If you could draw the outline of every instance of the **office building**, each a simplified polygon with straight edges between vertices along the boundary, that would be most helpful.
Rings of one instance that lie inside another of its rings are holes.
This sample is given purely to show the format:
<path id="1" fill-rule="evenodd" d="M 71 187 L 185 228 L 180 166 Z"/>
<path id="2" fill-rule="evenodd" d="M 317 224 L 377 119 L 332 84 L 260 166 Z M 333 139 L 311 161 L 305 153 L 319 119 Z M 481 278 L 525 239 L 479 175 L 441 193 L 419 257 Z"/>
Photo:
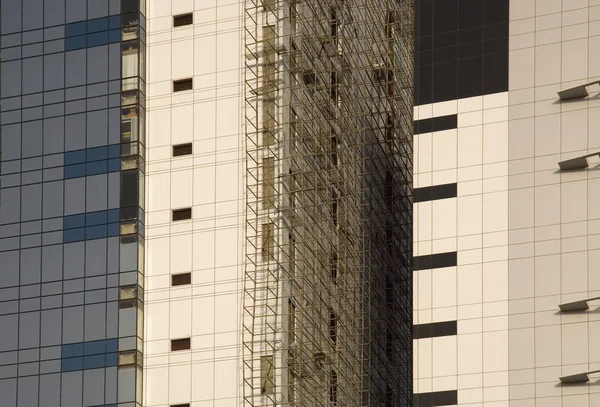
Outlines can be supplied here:
<path id="1" fill-rule="evenodd" d="M 316 0 L 2 0 L 0 251 L 0 398 L 3 407 L 323 406 L 407 406 L 411 398 L 412 219 L 413 1 L 355 0 L 321 2 Z"/>
<path id="2" fill-rule="evenodd" d="M 600 76 L 600 61 L 595 50 L 600 39 L 600 3 L 592 0 L 417 0 L 416 5 L 414 212 L 414 406 L 572 406 L 583 407 L 600 405 L 596 376 L 586 373 L 598 369 L 600 354 L 597 303 L 585 301 L 598 296 L 600 274 L 596 271 L 599 226 L 596 200 L 600 191 L 596 173 L 597 157 L 572 159 L 599 151 L 597 86 L 582 87 Z"/>

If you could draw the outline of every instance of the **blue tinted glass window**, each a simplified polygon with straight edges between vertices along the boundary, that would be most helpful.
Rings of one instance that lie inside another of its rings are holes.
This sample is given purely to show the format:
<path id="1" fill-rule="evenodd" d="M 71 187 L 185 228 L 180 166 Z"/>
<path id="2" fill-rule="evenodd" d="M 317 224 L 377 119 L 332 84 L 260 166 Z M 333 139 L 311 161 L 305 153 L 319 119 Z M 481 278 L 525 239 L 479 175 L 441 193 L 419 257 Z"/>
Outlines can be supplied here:
<path id="1" fill-rule="evenodd" d="M 111 237 L 115 236 L 119 236 L 119 223 L 110 223 L 112 224 L 108 224 L 108 236 Z"/>
<path id="2" fill-rule="evenodd" d="M 99 341 L 95 341 L 89 342 L 84 343 L 84 354 L 87 355 L 91 355 L 103 353 L 105 352 L 105 343 L 104 339 Z"/>
<path id="3" fill-rule="evenodd" d="M 120 159 L 110 159 L 108 163 L 108 172 L 113 172 L 120 171 Z"/>
<path id="4" fill-rule="evenodd" d="M 120 42 L 121 36 L 120 34 L 120 30 L 113 30 L 109 31 L 109 43 L 113 43 Z"/>
<path id="5" fill-rule="evenodd" d="M 107 161 L 95 161 L 97 162 L 88 163 L 87 166 L 87 170 L 86 174 L 89 175 L 94 175 L 104 173 L 108 172 L 107 171 Z"/>
<path id="6" fill-rule="evenodd" d="M 117 353 L 109 353 L 107 354 L 106 355 L 106 366 L 116 366 L 118 361 L 118 358 Z"/>
<path id="7" fill-rule="evenodd" d="M 81 177 L 85 176 L 85 164 L 77 164 L 79 165 L 75 165 L 67 166 L 65 168 L 65 178 L 69 179 L 70 178 L 74 178 Z"/>
<path id="8" fill-rule="evenodd" d="M 118 349 L 118 339 L 110 339 L 106 340 L 106 352 L 110 353 L 111 352 L 116 352 Z"/>
<path id="9" fill-rule="evenodd" d="M 85 150 L 77 150 L 79 151 L 74 151 L 65 153 L 64 161 L 65 165 L 84 163 L 86 159 L 86 154 Z"/>
<path id="10" fill-rule="evenodd" d="M 87 31 L 88 33 L 92 33 L 100 31 L 105 31 L 109 29 L 109 21 L 108 17 L 104 17 L 106 18 L 102 18 L 90 20 L 87 21 Z"/>
<path id="11" fill-rule="evenodd" d="M 90 369 L 104 367 L 105 363 L 105 357 L 104 353 L 99 355 L 87 356 L 84 359 L 84 368 L 86 369 Z"/>
<path id="12" fill-rule="evenodd" d="M 80 36 L 78 37 L 66 38 L 65 43 L 65 50 L 67 51 L 72 50 L 81 49 L 86 47 L 86 37 L 84 36 Z"/>
<path id="13" fill-rule="evenodd" d="M 117 16 L 113 16 L 109 17 L 109 28 L 112 29 L 120 29 L 120 15 L 115 15 Z"/>
<path id="14" fill-rule="evenodd" d="M 65 230 L 63 233 L 63 239 L 65 243 L 85 240 L 85 229 L 81 228 L 82 229 L 75 229 Z"/>
<path id="15" fill-rule="evenodd" d="M 108 222 L 118 222 L 119 220 L 119 211 L 118 209 L 108 210 Z"/>
<path id="16" fill-rule="evenodd" d="M 103 224 L 107 223 L 107 212 L 105 211 L 101 211 L 99 212 L 87 213 L 86 216 L 86 226 L 91 226 Z"/>
<path id="17" fill-rule="evenodd" d="M 70 344 L 64 345 L 62 347 L 62 358 L 68 358 L 76 356 L 82 356 L 84 348 L 83 343 L 78 343 L 74 344 Z"/>
<path id="18" fill-rule="evenodd" d="M 87 37 L 87 46 L 89 47 L 93 47 L 108 44 L 108 33 L 109 32 L 106 31 L 97 33 L 91 34 L 90 33 Z"/>
<path id="19" fill-rule="evenodd" d="M 121 145 L 119 144 L 115 144 L 117 145 L 112 145 L 108 146 L 109 154 L 109 158 L 120 158 L 121 154 Z"/>
<path id="20" fill-rule="evenodd" d="M 102 226 L 97 226 L 87 227 L 86 230 L 86 239 L 95 239 L 102 238 L 107 236 L 107 226 L 105 225 L 100 225 Z"/>
<path id="21" fill-rule="evenodd" d="M 83 358 L 81 357 L 76 357 L 78 358 L 63 359 L 62 362 L 62 371 L 71 371 L 82 370 L 83 368 Z"/>
<path id="22" fill-rule="evenodd" d="M 65 32 L 66 36 L 66 37 L 70 37 L 82 35 L 86 33 L 86 22 L 80 22 L 76 23 L 67 24 Z"/>
<path id="23" fill-rule="evenodd" d="M 86 151 L 87 159 L 88 163 L 90 161 L 104 160 L 107 159 L 108 155 L 108 147 L 99 147 L 97 148 L 93 148 Z"/>
<path id="24" fill-rule="evenodd" d="M 85 216 L 84 214 L 81 214 L 77 215 L 73 215 L 64 217 L 63 222 L 63 228 L 66 229 L 70 229 L 79 227 L 83 227 L 85 224 Z"/>

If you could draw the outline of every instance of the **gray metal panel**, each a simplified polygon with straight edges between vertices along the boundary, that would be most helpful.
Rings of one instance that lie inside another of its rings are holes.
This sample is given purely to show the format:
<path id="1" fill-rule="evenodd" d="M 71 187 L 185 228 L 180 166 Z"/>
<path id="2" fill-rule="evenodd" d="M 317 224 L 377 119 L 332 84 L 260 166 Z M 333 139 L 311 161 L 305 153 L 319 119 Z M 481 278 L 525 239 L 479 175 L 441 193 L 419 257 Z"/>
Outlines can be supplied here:
<path id="1" fill-rule="evenodd" d="M 21 31 L 21 24 L 22 16 L 21 11 L 22 5 L 21 0 L 2 0 L 1 5 L 2 9 L 0 26 L 2 35 L 6 34 Z"/>
<path id="2" fill-rule="evenodd" d="M 0 381 L 0 400 L 2 400 L 2 407 L 16 407 L 17 393 L 17 379 L 5 379 Z"/>
<path id="3" fill-rule="evenodd" d="M 84 242 L 78 242 L 74 243 L 64 244 L 64 278 L 80 278 L 84 277 Z"/>
<path id="4" fill-rule="evenodd" d="M 0 352 L 3 351 L 16 350 L 18 347 L 18 315 L 14 314 L 8 315 L 0 316 L 0 325 L 2 328 L 0 331 Z"/>
<path id="5" fill-rule="evenodd" d="M 104 369 L 84 370 L 83 391 L 83 406 L 95 406 L 104 404 L 105 382 L 104 378 L 105 374 Z"/>
<path id="6" fill-rule="evenodd" d="M 87 177 L 86 190 L 86 212 L 102 211 L 107 209 L 107 196 L 108 198 L 107 173 L 98 175 Z"/>
<path id="7" fill-rule="evenodd" d="M 66 64 L 66 86 L 69 87 L 82 85 L 86 85 L 86 70 L 87 72 L 86 63 L 86 49 L 79 50 L 69 51 L 65 53 L 66 59 L 65 66 Z"/>
<path id="8" fill-rule="evenodd" d="M 65 180 L 65 201 L 64 214 L 67 215 L 82 213 L 86 211 L 85 206 L 85 178 L 78 178 L 72 179 Z"/>
<path id="9" fill-rule="evenodd" d="M 87 148 L 103 146 L 108 144 L 108 110 L 101 110 L 87 113 Z"/>
<path id="10" fill-rule="evenodd" d="M 18 407 L 27 407 L 38 406 L 39 376 L 32 376 L 30 377 L 22 377 L 18 379 Z"/>
<path id="11" fill-rule="evenodd" d="M 41 375 L 40 380 L 39 387 L 40 385 L 39 395 L 40 393 L 39 402 L 39 407 L 60 407 L 60 395 L 61 379 L 60 374 L 51 374 L 47 375 Z"/>
<path id="12" fill-rule="evenodd" d="M 61 343 L 62 327 L 62 309 L 54 309 L 52 310 L 45 310 L 41 312 L 41 346 L 59 345 Z"/>
<path id="13" fill-rule="evenodd" d="M 74 372 L 62 373 L 61 394 L 61 407 L 82 407 L 82 402 L 83 378 L 82 371 L 78 371 Z"/>
<path id="14" fill-rule="evenodd" d="M 108 81 L 108 45 L 100 46 L 91 48 L 87 48 L 87 82 L 88 84 L 97 82 Z"/>
<path id="15" fill-rule="evenodd" d="M 2 126 L 2 145 L 1 143 L 2 151 L 2 159 L 5 161 L 10 160 L 17 159 L 21 158 L 21 123 L 15 124 Z"/>
<path id="16" fill-rule="evenodd" d="M 28 348 L 39 347 L 40 325 L 40 312 L 19 313 L 19 348 Z"/>
<path id="17" fill-rule="evenodd" d="M 66 21 L 67 23 L 84 20 L 87 18 L 87 12 L 86 1 L 78 0 L 66 0 Z"/>
<path id="18" fill-rule="evenodd" d="M 65 57 L 63 53 L 56 53 L 58 54 L 46 55 L 44 58 L 44 90 L 46 91 L 64 88 L 65 74 Z"/>
<path id="19" fill-rule="evenodd" d="M 42 248 L 42 280 L 46 282 L 62 280 L 63 276 L 63 247 L 60 245 L 53 245 L 51 246 L 46 246 Z"/>
<path id="20" fill-rule="evenodd" d="M 21 220 L 24 221 L 39 219 L 41 219 L 42 209 L 42 188 L 41 184 L 22 186 L 22 196 L 23 198 L 21 204 Z"/>
<path id="21" fill-rule="evenodd" d="M 74 343 L 83 342 L 83 334 L 84 312 L 83 306 L 78 306 L 74 307 L 63 308 L 63 343 Z"/>
<path id="22" fill-rule="evenodd" d="M 42 91 L 43 87 L 43 57 L 36 57 L 34 58 L 28 58 L 22 60 L 22 90 L 23 94 L 33 93 Z"/>
<path id="23" fill-rule="evenodd" d="M 83 149 L 86 147 L 86 138 L 85 134 L 86 130 L 86 116 L 85 112 L 80 114 L 70 115 L 65 117 L 65 150 L 67 151 Z"/>
<path id="24" fill-rule="evenodd" d="M 43 21 L 44 7 L 43 0 L 22 0 L 23 8 L 23 31 L 30 30 L 43 27 Z"/>
<path id="25" fill-rule="evenodd" d="M 64 0 L 44 0 L 44 25 L 47 27 L 52 26 L 61 25 L 65 23 L 65 4 Z"/>
<path id="26" fill-rule="evenodd" d="M 0 252 L 0 264 L 2 264 L 2 271 L 0 274 L 0 287 L 6 287 L 17 286 L 19 283 L 19 251 L 8 251 L 6 252 Z"/>
<path id="27" fill-rule="evenodd" d="M 102 275 L 106 274 L 107 239 L 96 239 L 94 240 L 89 240 L 85 242 L 86 251 L 85 264 L 85 273 L 86 277 Z"/>
<path id="28" fill-rule="evenodd" d="M 22 124 L 22 157 L 24 158 L 42 155 L 42 121 L 40 120 L 30 122 L 26 122 Z"/>
<path id="29" fill-rule="evenodd" d="M 31 284 L 40 283 L 42 259 L 42 251 L 40 247 L 21 250 L 20 254 L 21 263 L 20 270 L 20 284 Z"/>
<path id="30" fill-rule="evenodd" d="M 87 0 L 88 12 L 88 19 L 100 18 L 103 17 L 108 16 L 109 12 L 108 5 L 108 0 Z"/>
<path id="31" fill-rule="evenodd" d="M 45 218 L 58 217 L 63 215 L 63 181 L 58 181 L 54 182 L 48 182 L 43 185 L 43 217 Z"/>
<path id="32" fill-rule="evenodd" d="M 104 303 L 85 305 L 85 324 L 84 341 L 91 341 L 105 339 L 106 315 L 106 304 Z"/>

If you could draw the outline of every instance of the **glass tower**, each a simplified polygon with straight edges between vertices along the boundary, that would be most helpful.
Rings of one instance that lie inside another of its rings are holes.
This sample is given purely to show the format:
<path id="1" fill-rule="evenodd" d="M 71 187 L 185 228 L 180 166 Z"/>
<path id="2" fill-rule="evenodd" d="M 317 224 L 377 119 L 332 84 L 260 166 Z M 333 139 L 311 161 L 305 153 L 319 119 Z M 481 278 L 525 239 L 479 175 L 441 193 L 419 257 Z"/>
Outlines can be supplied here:
<path id="1" fill-rule="evenodd" d="M 0 406 L 5 407 L 269 407 L 408 406 L 412 397 L 412 216 L 413 0 L 1 0 L 0 315 Z"/>
<path id="2" fill-rule="evenodd" d="M 143 345 L 145 89 L 145 2 L 137 0 L 58 0 L 32 1 L 2 0 L 2 148 L 0 230 L 0 302 L 0 352 L 2 405 L 11 406 L 141 406 L 141 373 Z"/>

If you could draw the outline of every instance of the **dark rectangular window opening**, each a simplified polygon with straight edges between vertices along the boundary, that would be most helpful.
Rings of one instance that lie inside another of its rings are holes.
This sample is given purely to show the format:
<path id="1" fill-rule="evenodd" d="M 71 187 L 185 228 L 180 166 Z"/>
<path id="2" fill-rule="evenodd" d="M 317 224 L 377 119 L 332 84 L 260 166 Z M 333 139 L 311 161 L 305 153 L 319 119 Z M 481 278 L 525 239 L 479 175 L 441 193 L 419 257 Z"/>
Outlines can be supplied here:
<path id="1" fill-rule="evenodd" d="M 386 386 L 385 399 L 385 407 L 393 407 L 393 401 L 394 395 L 392 389 L 388 386 Z"/>
<path id="2" fill-rule="evenodd" d="M 190 404 L 189 403 L 186 403 L 182 404 L 170 405 L 170 407 L 190 407 Z"/>
<path id="3" fill-rule="evenodd" d="M 189 90 L 193 89 L 193 82 L 192 78 L 189 78 L 185 79 L 173 81 L 173 92 L 177 92 L 182 91 Z"/>
<path id="4" fill-rule="evenodd" d="M 186 144 L 173 145 L 173 155 L 174 157 L 186 155 L 191 155 L 192 153 L 192 143 L 184 143 Z"/>
<path id="5" fill-rule="evenodd" d="M 443 131 L 452 129 L 456 129 L 458 126 L 458 114 L 452 114 L 454 115 L 440 116 L 436 117 L 427 119 L 417 120 L 414 123 L 414 133 L 419 134 L 435 132 Z"/>
<path id="6" fill-rule="evenodd" d="M 330 379 L 329 398 L 332 406 L 337 406 L 338 392 L 338 383 L 337 374 L 336 372 L 332 370 L 331 373 Z"/>
<path id="7" fill-rule="evenodd" d="M 190 338 L 185 338 L 181 339 L 171 340 L 171 351 L 175 351 L 188 350 L 191 348 L 191 343 Z"/>
<path id="8" fill-rule="evenodd" d="M 448 252 L 444 253 L 441 253 L 429 255 L 417 256 L 413 257 L 413 271 L 439 268 L 452 267 L 457 266 L 457 252 Z"/>
<path id="9" fill-rule="evenodd" d="M 427 393 L 423 393 L 413 394 L 413 406 L 418 407 L 424 407 L 447 406 L 454 405 L 458 404 L 457 390 L 452 390 L 448 391 L 443 391 Z"/>
<path id="10" fill-rule="evenodd" d="M 393 362 L 394 350 L 394 337 L 392 332 L 389 326 L 386 330 L 385 351 L 387 359 Z"/>
<path id="11" fill-rule="evenodd" d="M 331 278 L 334 285 L 337 285 L 338 275 L 338 256 L 336 252 L 332 254 L 330 271 L 331 275 Z"/>
<path id="12" fill-rule="evenodd" d="M 338 25 L 337 14 L 335 9 L 331 9 L 330 16 L 330 21 L 331 35 L 335 40 L 338 34 Z"/>
<path id="13" fill-rule="evenodd" d="M 187 285 L 191 284 L 191 273 L 184 273 L 180 274 L 172 275 L 172 286 L 176 286 Z"/>
<path id="14" fill-rule="evenodd" d="M 337 103 L 338 99 L 338 75 L 336 71 L 330 73 L 330 97 L 333 101 Z"/>
<path id="15" fill-rule="evenodd" d="M 426 201 L 446 199 L 453 198 L 457 198 L 457 183 L 453 183 L 449 184 L 437 185 L 427 187 L 417 188 L 413 188 L 413 203 L 426 202 Z"/>
<path id="16" fill-rule="evenodd" d="M 176 27 L 182 26 L 189 25 L 193 24 L 193 13 L 186 13 L 188 14 L 176 15 L 178 16 L 173 16 L 173 26 Z"/>
<path id="17" fill-rule="evenodd" d="M 176 221 L 187 220 L 191 219 L 192 215 L 191 212 L 191 208 L 182 208 L 184 209 L 180 209 L 174 210 L 172 212 L 172 221 Z"/>
<path id="18" fill-rule="evenodd" d="M 457 335 L 457 321 L 445 321 L 441 322 L 423 324 L 413 325 L 413 339 L 419 339 L 439 337 L 446 336 L 452 336 Z"/>
<path id="19" fill-rule="evenodd" d="M 394 285 L 392 280 L 389 276 L 385 276 L 385 300 L 386 304 L 389 309 L 389 310 L 393 311 L 394 307 Z"/>
<path id="20" fill-rule="evenodd" d="M 331 340 L 334 346 L 336 345 L 337 341 L 337 319 L 335 314 L 331 308 L 330 310 L 330 317 L 329 326 L 330 324 L 329 335 Z"/>

